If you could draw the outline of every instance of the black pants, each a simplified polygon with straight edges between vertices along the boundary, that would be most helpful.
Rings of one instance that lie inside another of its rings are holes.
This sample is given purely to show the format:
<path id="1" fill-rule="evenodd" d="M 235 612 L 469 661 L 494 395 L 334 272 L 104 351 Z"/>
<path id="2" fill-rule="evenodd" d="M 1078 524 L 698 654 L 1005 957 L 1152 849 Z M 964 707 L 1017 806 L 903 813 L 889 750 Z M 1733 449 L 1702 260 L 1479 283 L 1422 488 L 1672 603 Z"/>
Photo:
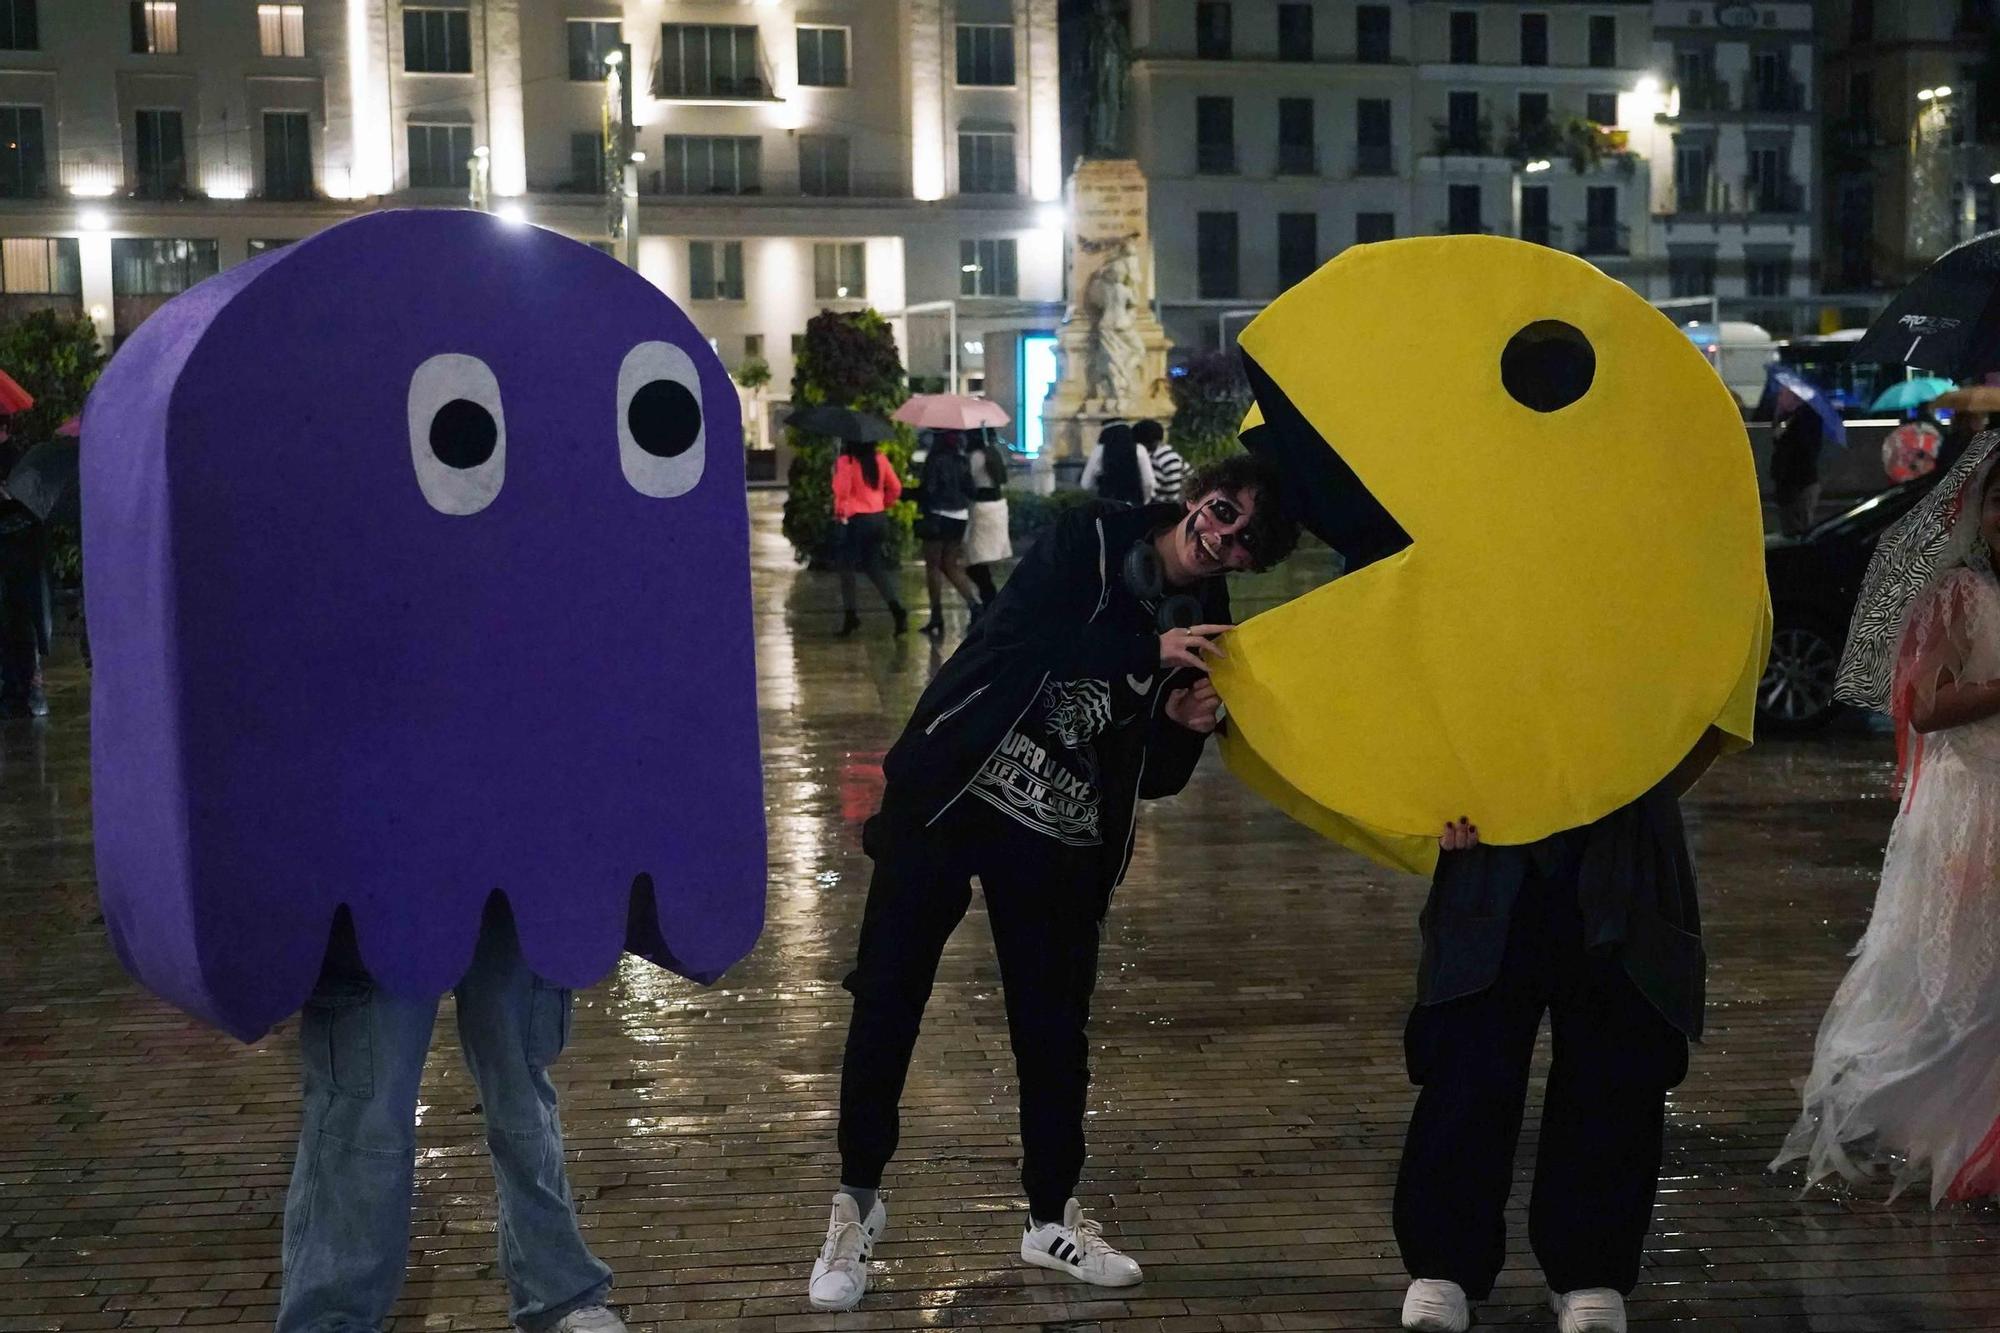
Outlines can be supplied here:
<path id="1" fill-rule="evenodd" d="M 889 607 L 898 606 L 898 599 L 888 575 L 885 547 L 888 531 L 887 515 L 878 512 L 851 515 L 842 526 L 838 550 L 839 582 L 843 611 L 856 612 L 857 572 L 867 577 Z"/>
<path id="2" fill-rule="evenodd" d="M 1553 1044 L 1530 1207 L 1530 1241 L 1553 1291 L 1605 1286 L 1627 1294 L 1635 1286 L 1654 1205 L 1663 1148 L 1665 1093 L 1686 1075 L 1688 1042 L 1641 994 L 1615 958 L 1585 954 L 1574 869 L 1552 875 L 1529 872 L 1513 909 L 1500 977 L 1486 991 L 1414 1010 L 1405 1033 L 1411 1079 L 1423 1086 L 1408 1131 L 1395 1197 L 1394 1226 L 1405 1267 L 1413 1278 L 1450 1279 L 1476 1300 L 1488 1296 L 1505 1255 L 1505 1214 L 1535 1041 L 1545 1010 L 1551 1018 Z"/>
<path id="3" fill-rule="evenodd" d="M 41 663 L 50 650 L 52 610 L 45 544 L 40 525 L 21 526 L 17 523 L 0 535 L 0 700 L 12 703 L 26 702 L 40 687 Z"/>
<path id="4" fill-rule="evenodd" d="M 968 794 L 934 829 L 887 830 L 882 820 L 856 964 L 844 983 L 855 999 L 843 1064 L 839 1134 L 843 1184 L 876 1188 L 899 1140 L 899 1104 L 921 1022 L 944 946 L 969 907 L 971 876 L 980 878 L 999 962 L 1019 1088 L 1024 1187 L 1036 1220 L 1059 1221 L 1080 1177 L 1085 1154 L 1083 1124 L 1089 1074 L 1086 1029 L 1095 980 L 1105 897 L 1096 882 L 1097 852 L 1072 848 L 1020 826 Z"/>

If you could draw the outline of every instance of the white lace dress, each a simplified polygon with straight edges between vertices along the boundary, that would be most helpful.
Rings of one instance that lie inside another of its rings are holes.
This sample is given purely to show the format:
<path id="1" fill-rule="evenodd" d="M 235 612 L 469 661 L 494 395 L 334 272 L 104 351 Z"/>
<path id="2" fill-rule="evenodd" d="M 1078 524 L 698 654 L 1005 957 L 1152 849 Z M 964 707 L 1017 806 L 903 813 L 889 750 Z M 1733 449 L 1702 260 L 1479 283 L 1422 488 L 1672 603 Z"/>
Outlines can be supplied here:
<path id="1" fill-rule="evenodd" d="M 1931 1201 L 2000 1194 L 2000 867 L 2000 716 L 1923 736 L 1909 776 L 1908 795 L 1893 828 L 1869 927 L 1819 1029 L 1811 1071 L 1803 1086 L 1804 1110 L 1772 1166 L 1803 1158 L 1809 1183 L 1834 1173 L 1856 1180 L 1888 1180 L 1892 1194 L 1928 1178 Z M 1990 573 L 1959 567 L 1919 598 L 1905 634 L 1899 674 L 1932 679 L 1940 662 L 1957 679 L 1975 683 L 2000 677 L 2000 588 Z"/>

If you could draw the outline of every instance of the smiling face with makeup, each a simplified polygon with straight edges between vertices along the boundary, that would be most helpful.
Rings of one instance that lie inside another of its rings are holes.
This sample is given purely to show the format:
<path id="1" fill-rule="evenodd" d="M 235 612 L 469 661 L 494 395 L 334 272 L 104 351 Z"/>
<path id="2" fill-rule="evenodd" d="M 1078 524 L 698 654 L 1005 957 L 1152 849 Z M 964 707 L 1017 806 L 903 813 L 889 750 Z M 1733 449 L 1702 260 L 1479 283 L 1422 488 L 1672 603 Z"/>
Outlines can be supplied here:
<path id="1" fill-rule="evenodd" d="M 1244 488 L 1233 492 L 1219 488 L 1187 501 L 1187 516 L 1154 538 L 1166 583 L 1183 588 L 1203 578 L 1255 569 L 1259 564 L 1244 536 L 1255 518 L 1260 494 L 1253 488 Z"/>

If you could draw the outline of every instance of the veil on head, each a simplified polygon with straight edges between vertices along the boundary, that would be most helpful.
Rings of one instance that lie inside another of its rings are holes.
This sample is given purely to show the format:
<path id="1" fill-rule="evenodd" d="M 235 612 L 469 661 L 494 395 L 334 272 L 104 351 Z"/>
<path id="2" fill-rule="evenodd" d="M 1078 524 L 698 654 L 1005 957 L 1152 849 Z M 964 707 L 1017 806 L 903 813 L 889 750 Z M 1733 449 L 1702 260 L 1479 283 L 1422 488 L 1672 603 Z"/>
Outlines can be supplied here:
<path id="1" fill-rule="evenodd" d="M 1836 696 L 1844 702 L 1879 711 L 1891 711 L 1901 645 L 1912 610 L 1921 595 L 1953 567 L 1964 566 L 1990 570 L 1990 555 L 1979 535 L 1981 496 L 2000 444 L 2000 432 L 1988 431 L 1976 437 L 1953 467 L 1913 509 L 1880 537 L 1858 596 L 1836 682 Z"/>

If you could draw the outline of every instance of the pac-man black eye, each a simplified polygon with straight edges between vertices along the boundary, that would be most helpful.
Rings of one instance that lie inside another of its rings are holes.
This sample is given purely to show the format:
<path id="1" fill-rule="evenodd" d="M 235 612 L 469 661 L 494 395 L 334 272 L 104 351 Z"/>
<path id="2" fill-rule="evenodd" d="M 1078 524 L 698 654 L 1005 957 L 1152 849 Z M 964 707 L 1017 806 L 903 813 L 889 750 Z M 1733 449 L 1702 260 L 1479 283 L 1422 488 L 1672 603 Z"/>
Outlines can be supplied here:
<path id="1" fill-rule="evenodd" d="M 705 428 L 699 373 L 689 353 L 672 343 L 656 341 L 637 344 L 624 358 L 618 378 L 618 432 L 621 468 L 628 481 L 639 493 L 662 499 L 685 494 L 700 481 L 705 461 Z"/>
<path id="2" fill-rule="evenodd" d="M 672 458 L 685 453 L 701 436 L 702 416 L 699 401 L 687 387 L 671 379 L 658 379 L 645 384 L 634 394 L 626 414 L 628 428 L 639 447 L 655 457 Z"/>
<path id="3" fill-rule="evenodd" d="M 1568 323 L 1555 320 L 1541 320 L 1528 324 L 1513 335 L 1501 354 L 1501 379 L 1508 393 L 1518 402 L 1536 412 L 1554 412 L 1583 398 L 1594 380 L 1595 352 L 1584 333 Z"/>
<path id="4" fill-rule="evenodd" d="M 412 465 L 425 500 L 438 512 L 461 516 L 479 512 L 493 501 L 504 483 L 506 443 L 505 420 L 498 383 L 489 367 L 476 357 L 454 353 L 431 356 L 412 374 L 407 407 Z"/>

